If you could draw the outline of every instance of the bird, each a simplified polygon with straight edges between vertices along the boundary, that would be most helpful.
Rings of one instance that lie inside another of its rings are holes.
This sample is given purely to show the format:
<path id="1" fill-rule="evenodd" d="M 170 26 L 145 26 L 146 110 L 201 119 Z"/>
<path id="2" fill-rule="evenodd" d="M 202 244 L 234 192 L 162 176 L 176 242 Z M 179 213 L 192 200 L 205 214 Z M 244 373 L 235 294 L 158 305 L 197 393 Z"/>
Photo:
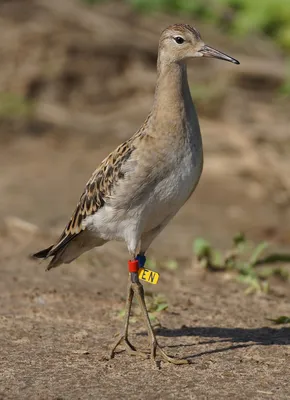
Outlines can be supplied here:
<path id="1" fill-rule="evenodd" d="M 158 355 L 165 362 L 176 364 L 187 364 L 189 359 L 169 356 L 159 344 L 151 324 L 146 306 L 143 286 L 137 272 L 146 264 L 146 252 L 153 241 L 166 226 L 193 193 L 200 179 L 203 168 L 203 148 L 199 122 L 195 107 L 192 100 L 187 77 L 187 63 L 190 58 L 209 57 L 239 64 L 239 61 L 204 43 L 198 30 L 188 24 L 174 24 L 163 30 L 159 42 L 157 62 L 157 79 L 152 108 L 144 122 L 135 134 L 121 144 L 102 161 L 90 178 L 70 219 L 58 241 L 49 247 L 34 254 L 35 258 L 45 259 L 51 258 L 47 270 L 72 262 L 83 253 L 113 240 L 125 242 L 130 258 L 128 262 L 129 272 L 124 327 L 111 349 L 110 358 L 114 358 L 118 346 L 123 343 L 129 354 L 149 358 L 156 364 Z M 148 333 L 150 352 L 147 353 L 136 349 L 129 339 L 129 322 L 133 296 L 137 298 Z"/>

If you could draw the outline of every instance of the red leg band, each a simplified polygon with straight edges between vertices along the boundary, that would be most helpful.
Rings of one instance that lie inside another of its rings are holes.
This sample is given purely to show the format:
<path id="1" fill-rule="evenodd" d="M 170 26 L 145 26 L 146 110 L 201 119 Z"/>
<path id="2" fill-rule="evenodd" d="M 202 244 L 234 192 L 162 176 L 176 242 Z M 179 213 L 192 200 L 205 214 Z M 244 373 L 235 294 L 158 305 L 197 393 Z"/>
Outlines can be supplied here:
<path id="1" fill-rule="evenodd" d="M 128 269 L 130 273 L 134 272 L 138 272 L 139 267 L 139 263 L 138 260 L 129 260 L 128 263 Z"/>

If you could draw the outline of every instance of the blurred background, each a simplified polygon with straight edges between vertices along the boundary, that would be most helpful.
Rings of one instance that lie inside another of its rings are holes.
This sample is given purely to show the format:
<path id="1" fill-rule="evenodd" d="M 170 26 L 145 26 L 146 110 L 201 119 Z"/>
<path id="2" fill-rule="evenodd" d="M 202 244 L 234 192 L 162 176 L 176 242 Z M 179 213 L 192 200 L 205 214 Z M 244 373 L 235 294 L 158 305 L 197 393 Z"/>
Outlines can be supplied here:
<path id="1" fill-rule="evenodd" d="M 191 93 L 197 108 L 204 142 L 205 162 L 203 175 L 195 194 L 152 246 L 149 255 L 154 268 L 163 262 L 165 280 L 174 271 L 176 279 L 183 279 L 193 268 L 194 250 L 197 254 L 210 242 L 212 246 L 225 250 L 231 246 L 233 236 L 238 246 L 244 239 L 234 235 L 243 231 L 248 239 L 256 243 L 272 242 L 275 250 L 289 251 L 290 229 L 290 112 L 290 0 L 124 0 L 0 0 L 0 182 L 1 274 L 2 290 L 7 293 L 2 305 L 7 313 L 34 314 L 45 303 L 53 316 L 56 312 L 71 316 L 88 310 L 86 303 L 77 304 L 69 297 L 70 309 L 62 296 L 65 292 L 89 294 L 93 303 L 106 287 L 107 306 L 103 305 L 108 317 L 113 317 L 106 307 L 117 310 L 122 299 L 119 279 L 125 287 L 127 251 L 122 244 L 111 244 L 81 257 L 76 263 L 86 267 L 80 269 L 67 266 L 45 276 L 41 268 L 26 256 L 56 240 L 70 216 L 91 173 L 107 154 L 136 131 L 147 115 L 152 104 L 156 75 L 156 62 L 159 34 L 171 23 L 189 23 L 198 29 L 206 43 L 238 59 L 242 65 L 237 66 L 217 60 L 203 59 L 193 60 L 188 63 Z M 280 272 L 283 281 L 276 282 L 277 291 L 288 297 L 288 272 Z M 97 267 L 107 266 L 112 275 L 112 282 L 102 278 Z M 237 289 L 237 303 L 243 302 L 243 289 Z M 281 313 L 286 312 L 287 302 L 281 299 Z M 213 294 L 217 291 L 216 274 L 213 283 Z"/>
<path id="2" fill-rule="evenodd" d="M 257 238 L 266 237 L 287 244 L 289 240 L 289 195 L 290 183 L 288 154 L 290 143 L 289 121 L 290 87 L 290 8 L 287 0 L 267 0 L 262 3 L 245 0 L 209 0 L 205 1 L 149 0 L 112 1 L 106 0 L 52 0 L 0 1 L 1 35 L 0 96 L 1 186 L 0 217 L 16 216 L 46 229 L 52 227 L 61 229 L 75 206 L 86 181 L 103 157 L 119 143 L 131 136 L 144 120 L 151 107 L 156 76 L 156 58 L 159 34 L 167 25 L 177 22 L 190 23 L 199 29 L 205 42 L 239 59 L 242 64 L 238 67 L 216 60 L 197 60 L 189 62 L 189 78 L 191 91 L 199 113 L 205 148 L 205 167 L 203 177 L 194 198 L 187 206 L 181 225 L 186 232 L 184 248 L 180 242 L 180 252 L 186 252 L 194 234 L 205 235 L 223 245 L 236 230 L 246 231 Z M 170 236 L 175 240 L 174 230 Z"/>

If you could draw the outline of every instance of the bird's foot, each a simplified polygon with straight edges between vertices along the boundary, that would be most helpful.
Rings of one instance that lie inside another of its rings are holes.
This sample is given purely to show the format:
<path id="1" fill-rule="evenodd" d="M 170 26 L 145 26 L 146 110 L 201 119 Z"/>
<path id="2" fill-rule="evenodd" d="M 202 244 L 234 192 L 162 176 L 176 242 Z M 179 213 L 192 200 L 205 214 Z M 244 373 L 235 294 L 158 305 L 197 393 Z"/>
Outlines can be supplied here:
<path id="1" fill-rule="evenodd" d="M 161 348 L 157 342 L 158 341 L 154 341 L 151 345 L 151 359 L 154 365 L 156 365 L 156 356 L 158 353 L 163 361 L 177 365 L 185 364 L 189 364 L 189 361 L 186 359 L 180 359 L 172 357 L 167 355 L 163 349 Z"/>
<path id="2" fill-rule="evenodd" d="M 114 356 L 116 352 L 117 347 L 123 342 L 125 346 L 126 351 L 131 355 L 135 356 L 139 356 L 143 358 L 147 358 L 150 356 L 149 355 L 136 349 L 134 345 L 132 345 L 127 336 L 123 334 L 121 334 L 116 341 L 112 347 L 110 353 L 110 359 L 114 358 Z"/>
<path id="3" fill-rule="evenodd" d="M 150 354 L 137 350 L 135 347 L 124 334 L 121 334 L 113 345 L 110 352 L 110 359 L 114 358 L 118 346 L 124 343 L 125 347 L 125 351 L 127 351 L 130 355 L 134 356 L 138 356 L 144 359 L 148 359 Z M 187 364 L 190 362 L 185 359 L 180 359 L 167 355 L 163 349 L 159 345 L 157 342 L 153 342 L 151 348 L 151 352 L 150 357 L 153 364 L 155 367 L 157 364 L 156 356 L 159 355 L 163 361 L 177 365 Z"/>

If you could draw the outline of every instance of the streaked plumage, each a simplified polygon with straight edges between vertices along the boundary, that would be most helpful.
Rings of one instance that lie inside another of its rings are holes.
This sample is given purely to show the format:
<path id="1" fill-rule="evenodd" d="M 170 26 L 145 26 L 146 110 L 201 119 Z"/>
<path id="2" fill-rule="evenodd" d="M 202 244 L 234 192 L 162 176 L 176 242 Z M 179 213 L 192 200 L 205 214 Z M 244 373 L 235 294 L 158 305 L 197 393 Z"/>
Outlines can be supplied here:
<path id="1" fill-rule="evenodd" d="M 158 75 L 153 106 L 149 115 L 139 130 L 107 157 L 93 173 L 67 226 L 56 244 L 34 255 L 39 258 L 53 257 L 47 269 L 70 262 L 86 251 L 112 240 L 121 240 L 125 242 L 132 260 L 139 253 L 144 255 L 153 240 L 164 228 L 193 192 L 201 176 L 203 163 L 202 143 L 198 120 L 188 85 L 185 59 L 193 57 L 210 56 L 237 63 L 234 59 L 205 45 L 202 41 L 198 31 L 188 25 L 176 24 L 164 30 L 160 38 L 157 68 Z M 143 289 L 136 275 L 129 284 L 125 332 L 112 351 L 112 355 L 122 339 L 130 351 L 136 351 L 128 340 L 128 323 L 133 294 L 137 295 L 148 329 L 151 346 L 151 357 L 155 360 L 156 348 L 166 361 L 177 363 L 185 362 L 170 358 L 159 348 L 147 314 Z"/>
<path id="2" fill-rule="evenodd" d="M 84 232 L 86 228 L 86 219 L 93 215 L 101 209 L 109 199 L 114 185 L 120 180 L 124 178 L 124 174 L 122 167 L 135 148 L 133 144 L 133 137 L 116 148 L 117 149 L 104 159 L 100 165 L 94 172 L 88 182 L 76 208 L 70 220 L 56 244 L 48 248 L 46 253 L 39 252 L 34 255 L 47 258 L 53 256 L 48 268 L 49 269 L 57 266 L 64 262 L 70 262 L 85 251 L 91 248 L 104 243 L 105 242 L 94 237 L 90 237 L 89 231 L 85 236 Z M 73 258 L 67 254 L 67 258 L 62 258 L 67 247 L 71 246 L 72 251 L 74 245 L 78 247 L 79 251 L 75 254 Z M 137 133 L 134 137 L 139 137 Z"/>

